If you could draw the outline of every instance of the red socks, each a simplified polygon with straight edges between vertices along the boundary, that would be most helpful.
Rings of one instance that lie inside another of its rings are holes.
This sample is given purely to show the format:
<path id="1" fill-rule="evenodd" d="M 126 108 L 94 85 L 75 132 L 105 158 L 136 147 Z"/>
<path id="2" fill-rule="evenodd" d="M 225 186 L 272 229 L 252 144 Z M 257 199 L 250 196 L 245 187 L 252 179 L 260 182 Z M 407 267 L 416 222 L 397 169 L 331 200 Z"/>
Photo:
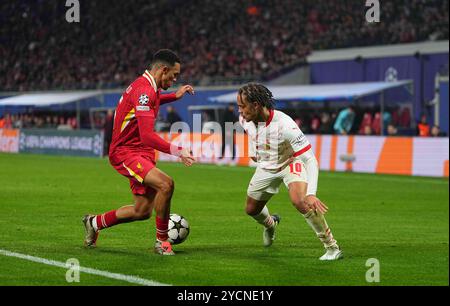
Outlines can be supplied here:
<path id="1" fill-rule="evenodd" d="M 169 218 L 165 219 L 161 219 L 158 217 L 156 217 L 156 235 L 158 240 L 161 241 L 166 241 L 168 238 L 168 228 Z"/>
<path id="2" fill-rule="evenodd" d="M 99 215 L 97 215 L 93 221 L 94 228 L 96 228 L 96 230 L 100 230 L 111 227 L 118 224 L 123 223 L 117 219 L 116 210 L 115 210 Z M 166 241 L 168 238 L 168 230 L 169 218 L 163 219 L 156 217 L 156 236 L 159 241 Z"/>
<path id="3" fill-rule="evenodd" d="M 116 216 L 116 210 L 111 211 L 100 215 L 95 216 L 96 220 L 97 229 L 100 230 L 111 227 L 120 223 Z"/>

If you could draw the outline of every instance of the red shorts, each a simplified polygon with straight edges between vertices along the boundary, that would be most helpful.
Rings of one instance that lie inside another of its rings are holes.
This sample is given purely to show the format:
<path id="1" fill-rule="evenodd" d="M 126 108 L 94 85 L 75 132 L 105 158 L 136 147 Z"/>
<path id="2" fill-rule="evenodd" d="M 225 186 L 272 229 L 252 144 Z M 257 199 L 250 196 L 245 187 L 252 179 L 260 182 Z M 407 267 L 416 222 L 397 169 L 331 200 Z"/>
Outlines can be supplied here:
<path id="1" fill-rule="evenodd" d="M 153 157 L 145 154 L 134 153 L 121 154 L 115 155 L 110 156 L 110 162 L 113 167 L 122 175 L 128 178 L 130 182 L 130 187 L 133 194 L 138 195 L 152 195 L 157 192 L 152 188 L 144 185 L 143 183 L 145 176 L 157 165 Z"/>

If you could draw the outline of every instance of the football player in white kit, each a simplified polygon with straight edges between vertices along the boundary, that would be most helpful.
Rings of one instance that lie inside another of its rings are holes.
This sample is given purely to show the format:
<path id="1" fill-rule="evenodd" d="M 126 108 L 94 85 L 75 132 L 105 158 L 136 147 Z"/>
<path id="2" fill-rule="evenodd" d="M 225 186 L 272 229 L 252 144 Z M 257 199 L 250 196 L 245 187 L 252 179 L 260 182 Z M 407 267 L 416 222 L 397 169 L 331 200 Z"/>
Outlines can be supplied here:
<path id="1" fill-rule="evenodd" d="M 298 126 L 288 115 L 274 109 L 274 101 L 272 93 L 262 84 L 250 83 L 240 89 L 237 98 L 241 124 L 248 135 L 251 158 L 257 163 L 257 169 L 249 185 L 247 193 L 246 213 L 264 226 L 263 241 L 265 246 L 271 246 L 275 238 L 275 229 L 280 221 L 280 217 L 276 215 L 271 216 L 266 205 L 273 195 L 279 193 L 279 187 L 283 181 L 289 191 L 290 200 L 316 234 L 325 247 L 326 252 L 319 260 L 336 260 L 344 257 L 323 215 L 329 210 L 316 196 L 319 170 L 318 164 L 309 142 Z"/>

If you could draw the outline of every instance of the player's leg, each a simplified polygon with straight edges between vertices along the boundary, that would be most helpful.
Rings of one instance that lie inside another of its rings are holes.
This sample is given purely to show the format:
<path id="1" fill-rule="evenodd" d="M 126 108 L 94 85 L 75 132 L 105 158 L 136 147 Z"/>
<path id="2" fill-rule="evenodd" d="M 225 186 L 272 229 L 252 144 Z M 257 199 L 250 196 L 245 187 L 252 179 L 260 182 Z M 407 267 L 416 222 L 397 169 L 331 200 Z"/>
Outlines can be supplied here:
<path id="1" fill-rule="evenodd" d="M 271 246 L 275 238 L 275 229 L 281 219 L 278 215 L 271 215 L 267 206 L 268 202 L 274 194 L 278 193 L 281 180 L 275 175 L 260 169 L 257 169 L 249 185 L 247 192 L 246 213 L 254 219 L 260 224 L 264 226 L 263 237 L 263 242 L 265 246 Z"/>
<path id="2" fill-rule="evenodd" d="M 99 215 L 87 215 L 82 219 L 85 226 L 86 232 L 85 245 L 91 247 L 95 247 L 99 231 L 119 224 L 132 222 L 135 221 L 147 220 L 151 217 L 151 213 L 153 209 L 154 194 L 149 193 L 144 195 L 133 195 L 135 204 L 124 206 L 118 209 Z"/>
<path id="3" fill-rule="evenodd" d="M 308 224 L 313 230 L 324 246 L 327 251 L 325 255 L 320 258 L 322 260 L 334 260 L 342 258 L 342 253 L 337 244 L 327 223 L 323 214 L 315 210 L 311 209 L 305 201 L 307 189 L 307 183 L 302 181 L 293 181 L 288 184 L 290 200 L 296 208 L 303 216 Z"/>
<path id="4" fill-rule="evenodd" d="M 270 247 L 275 239 L 275 229 L 281 220 L 280 216 L 276 215 L 271 215 L 267 206 L 267 201 L 259 201 L 252 198 L 248 196 L 246 206 L 246 213 L 251 217 L 258 223 L 264 226 L 263 236 L 263 240 L 264 246 Z"/>
<path id="5" fill-rule="evenodd" d="M 174 190 L 174 182 L 172 178 L 157 168 L 154 168 L 145 175 L 144 183 L 145 185 L 155 190 L 156 194 L 154 200 L 154 206 L 156 214 L 156 227 L 157 239 L 155 245 L 155 252 L 164 255 L 174 255 L 170 244 L 168 241 L 168 228 L 170 213 L 171 200 Z"/>
<path id="6" fill-rule="evenodd" d="M 116 211 L 116 218 L 122 223 L 127 223 L 137 221 L 141 221 L 150 219 L 153 210 L 155 194 L 138 195 L 136 194 L 133 195 L 134 199 L 134 205 L 124 206 L 120 208 Z"/>
<path id="7" fill-rule="evenodd" d="M 168 227 L 170 212 L 170 204 L 174 189 L 174 183 L 172 179 L 143 158 L 137 163 L 137 169 L 130 168 L 137 162 L 130 163 L 130 167 L 124 167 L 134 176 L 130 178 L 130 184 L 136 201 L 134 206 L 125 206 L 115 210 L 96 216 L 88 216 L 83 219 L 87 233 L 85 241 L 86 245 L 91 246 L 95 246 L 95 242 L 99 231 L 119 224 L 141 220 L 145 220 L 149 218 L 154 207 L 156 214 L 156 220 L 157 240 L 155 244 L 155 251 L 160 254 L 165 255 L 174 255 L 173 251 L 169 242 L 167 242 L 168 236 Z M 143 179 L 136 173 L 147 173 Z"/>
<path id="8" fill-rule="evenodd" d="M 113 167 L 121 174 L 129 179 L 132 192 L 134 196 L 134 205 L 129 205 L 98 215 L 88 215 L 84 216 L 83 221 L 86 232 L 85 245 L 90 246 L 95 246 L 99 231 L 119 224 L 149 219 L 153 208 L 155 195 L 154 190 L 144 185 L 144 181 L 143 177 L 156 166 L 150 157 L 141 155 L 131 155 L 113 164 Z"/>

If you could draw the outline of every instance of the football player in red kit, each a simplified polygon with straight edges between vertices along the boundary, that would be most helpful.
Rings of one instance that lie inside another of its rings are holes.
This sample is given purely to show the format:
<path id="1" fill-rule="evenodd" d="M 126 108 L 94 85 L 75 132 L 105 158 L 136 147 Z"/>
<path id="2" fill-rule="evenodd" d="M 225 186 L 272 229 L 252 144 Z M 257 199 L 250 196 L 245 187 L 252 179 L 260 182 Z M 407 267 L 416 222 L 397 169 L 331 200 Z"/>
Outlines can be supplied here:
<path id="1" fill-rule="evenodd" d="M 95 247 L 99 231 L 118 224 L 150 219 L 153 209 L 156 213 L 156 226 L 157 234 L 155 246 L 155 252 L 162 255 L 174 255 L 171 245 L 168 241 L 168 225 L 170 213 L 170 204 L 174 189 L 174 182 L 170 177 L 156 167 L 155 150 L 180 157 L 182 162 L 187 166 L 191 166 L 195 161 L 189 150 L 174 145 L 165 141 L 154 132 L 154 126 L 159 110 L 160 105 L 181 99 L 186 93 L 194 94 L 194 88 L 188 85 L 183 86 L 174 94 L 161 94 L 161 89 L 166 90 L 170 88 L 177 79 L 180 73 L 180 59 L 173 51 L 165 49 L 157 52 L 153 58 L 150 72 L 148 70 L 128 87 L 118 103 L 115 114 L 112 140 L 109 153 L 109 159 L 112 166 L 121 174 L 129 179 L 130 187 L 134 197 L 134 205 L 125 206 L 115 210 L 98 215 L 84 215 L 83 222 L 86 230 L 85 245 L 89 247 Z"/>

